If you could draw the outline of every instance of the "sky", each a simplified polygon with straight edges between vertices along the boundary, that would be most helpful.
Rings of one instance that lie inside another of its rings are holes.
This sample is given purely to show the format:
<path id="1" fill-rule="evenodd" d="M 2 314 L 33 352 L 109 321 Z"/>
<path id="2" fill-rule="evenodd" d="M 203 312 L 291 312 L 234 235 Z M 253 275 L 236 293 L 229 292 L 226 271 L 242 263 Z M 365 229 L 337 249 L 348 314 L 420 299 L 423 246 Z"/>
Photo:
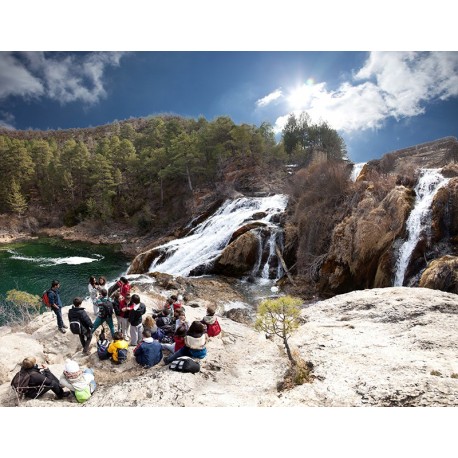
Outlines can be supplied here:
<path id="1" fill-rule="evenodd" d="M 344 138 L 350 160 L 360 162 L 380 157 L 387 152 L 447 136 L 458 136 L 458 52 L 340 51 L 162 51 L 83 52 L 2 51 L 0 55 L 0 126 L 10 129 L 63 129 L 102 125 L 118 120 L 168 113 L 195 118 L 202 116 L 209 120 L 219 116 L 230 116 L 235 122 L 259 125 L 269 121 L 280 140 L 282 127 L 290 114 L 308 113 L 314 123 L 325 121 Z"/>

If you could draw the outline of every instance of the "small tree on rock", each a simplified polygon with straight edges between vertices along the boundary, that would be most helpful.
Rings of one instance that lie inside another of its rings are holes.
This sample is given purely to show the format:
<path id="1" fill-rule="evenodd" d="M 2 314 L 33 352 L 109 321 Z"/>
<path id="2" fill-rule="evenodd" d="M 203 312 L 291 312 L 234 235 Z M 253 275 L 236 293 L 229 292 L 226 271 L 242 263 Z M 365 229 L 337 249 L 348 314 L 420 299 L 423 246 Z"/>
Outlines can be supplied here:
<path id="1" fill-rule="evenodd" d="M 301 310 L 300 307 L 303 301 L 300 299 L 289 296 L 285 296 L 274 299 L 268 299 L 261 302 L 258 308 L 257 319 L 254 327 L 259 331 L 263 331 L 270 335 L 275 335 L 281 338 L 285 347 L 289 359 L 293 365 L 298 364 L 293 357 L 289 346 L 288 341 L 292 334 L 298 327 L 300 323 L 299 319 Z"/>

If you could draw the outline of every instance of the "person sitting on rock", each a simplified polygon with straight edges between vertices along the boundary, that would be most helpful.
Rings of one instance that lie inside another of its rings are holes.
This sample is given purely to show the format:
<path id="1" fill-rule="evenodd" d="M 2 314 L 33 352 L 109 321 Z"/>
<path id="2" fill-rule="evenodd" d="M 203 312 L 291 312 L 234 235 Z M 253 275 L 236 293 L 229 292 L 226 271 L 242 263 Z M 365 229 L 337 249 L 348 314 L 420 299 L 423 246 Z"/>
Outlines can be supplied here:
<path id="1" fill-rule="evenodd" d="M 91 397 L 96 388 L 96 384 L 93 370 L 87 367 L 84 371 L 80 369 L 79 364 L 75 361 L 67 359 L 65 363 L 63 374 L 61 376 L 59 381 L 61 386 L 70 390 L 74 395 L 78 402 L 85 402 Z"/>
<path id="2" fill-rule="evenodd" d="M 127 359 L 127 350 L 129 346 L 128 342 L 125 341 L 123 334 L 118 330 L 114 335 L 114 339 L 108 348 L 108 353 L 111 354 L 112 361 L 116 364 L 120 364 L 124 363 Z"/>
<path id="3" fill-rule="evenodd" d="M 172 354 L 179 350 L 185 346 L 185 337 L 188 329 L 186 326 L 182 325 L 176 329 L 174 334 L 173 337 L 173 343 L 167 343 L 161 342 L 162 348 L 163 350 L 167 350 Z"/>
<path id="4" fill-rule="evenodd" d="M 36 357 L 28 357 L 23 360 L 20 372 L 16 374 L 11 383 L 11 384 L 18 394 L 22 394 L 26 397 L 32 399 L 38 398 L 50 390 L 52 390 L 55 394 L 57 399 L 61 399 L 70 395 L 70 392 L 65 392 L 59 383 L 59 381 L 55 375 L 51 372 L 46 364 L 42 364 L 40 369 L 37 364 L 36 364 Z"/>
<path id="5" fill-rule="evenodd" d="M 207 355 L 206 344 L 208 340 L 208 336 L 205 331 L 205 325 L 198 321 L 194 321 L 187 332 L 185 338 L 185 346 L 171 355 L 164 358 L 165 365 L 170 363 L 181 356 L 188 356 L 192 358 L 202 359 Z"/>
<path id="6" fill-rule="evenodd" d="M 161 342 L 165 336 L 165 335 L 161 329 L 157 327 L 156 322 L 150 315 L 146 316 L 143 322 L 143 330 L 147 330 L 151 333 L 151 337 L 155 340 Z"/>
<path id="7" fill-rule="evenodd" d="M 159 363 L 162 359 L 162 349 L 161 344 L 157 341 L 153 339 L 151 333 L 148 329 L 144 329 L 142 333 L 143 339 L 137 346 L 134 350 L 134 355 L 137 363 L 147 368 L 149 368 Z"/>
<path id="8" fill-rule="evenodd" d="M 83 355 L 89 355 L 89 348 L 92 338 L 92 328 L 93 324 L 92 321 L 85 310 L 85 308 L 81 307 L 82 299 L 76 296 L 73 301 L 73 307 L 69 310 L 68 315 L 69 322 L 71 331 L 78 334 L 80 339 L 81 344 L 83 348 Z"/>
<path id="9" fill-rule="evenodd" d="M 216 308 L 211 305 L 207 307 L 207 315 L 203 317 L 202 321 L 201 321 L 205 326 L 206 324 L 207 331 L 206 331 L 209 337 L 213 337 L 219 335 L 221 332 L 221 328 L 216 316 L 215 317 Z"/>

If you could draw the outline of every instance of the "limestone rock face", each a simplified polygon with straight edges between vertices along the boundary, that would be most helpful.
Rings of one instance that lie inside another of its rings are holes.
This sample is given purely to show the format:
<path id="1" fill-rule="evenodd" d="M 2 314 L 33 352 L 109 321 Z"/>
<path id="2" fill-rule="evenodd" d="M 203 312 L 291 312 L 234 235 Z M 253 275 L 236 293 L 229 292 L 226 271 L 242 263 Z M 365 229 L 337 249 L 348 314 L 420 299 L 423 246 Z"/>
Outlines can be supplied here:
<path id="1" fill-rule="evenodd" d="M 320 273 L 320 291 L 333 294 L 344 293 L 356 288 L 360 289 L 374 287 L 390 286 L 394 261 L 392 257 L 392 242 L 404 232 L 405 225 L 413 200 L 412 191 L 404 186 L 396 186 L 379 204 L 371 187 L 367 188 L 362 198 L 349 216 L 336 226 L 333 232 L 329 251 L 322 265 Z"/>
<path id="2" fill-rule="evenodd" d="M 220 257 L 215 264 L 214 272 L 225 275 L 234 276 L 244 275 L 244 274 L 249 273 L 256 261 L 259 249 L 259 242 L 258 238 L 254 232 L 250 231 L 241 235 L 232 243 L 227 246 L 223 251 Z"/>
<path id="3" fill-rule="evenodd" d="M 267 339 L 251 327 L 218 315 L 223 333 L 207 342 L 207 357 L 199 361 L 202 371 L 193 375 L 170 371 L 162 362 L 150 369 L 143 369 L 136 363 L 130 346 L 128 360 L 123 366 L 114 366 L 111 362 L 98 360 L 93 340 L 88 358 L 81 354 L 78 336 L 58 333 L 51 311 L 33 321 L 27 331 L 0 333 L 1 365 L 7 366 L 8 372 L 2 371 L 0 386 L 0 406 L 15 406 L 14 396 L 10 389 L 10 381 L 19 368 L 14 366 L 26 356 L 35 356 L 40 364 L 48 360 L 51 371 L 58 377 L 62 374 L 65 358 L 73 358 L 83 367 L 92 367 L 99 388 L 83 406 L 70 397 L 57 402 L 51 392 L 36 400 L 22 400 L 19 405 L 33 407 L 92 407 L 117 406 L 174 407 L 183 406 L 206 407 L 242 406 L 246 407 L 341 406 L 458 406 L 458 343 L 455 337 L 458 332 L 458 295 L 425 288 L 408 288 L 404 287 L 356 291 L 309 305 L 302 312 L 302 324 L 290 339 L 290 345 L 304 360 L 313 363 L 313 381 L 279 393 L 276 388 L 287 368 L 287 357 L 279 339 Z M 187 320 L 200 320 L 205 313 L 205 300 L 199 300 L 196 307 L 186 307 Z M 149 311 L 154 298 L 139 292 Z M 214 291 L 207 299 L 219 294 Z"/>
<path id="4" fill-rule="evenodd" d="M 421 287 L 435 289 L 458 294 L 458 257 L 454 256 L 444 256 L 431 262 L 423 273 L 420 279 L 419 286 Z"/>

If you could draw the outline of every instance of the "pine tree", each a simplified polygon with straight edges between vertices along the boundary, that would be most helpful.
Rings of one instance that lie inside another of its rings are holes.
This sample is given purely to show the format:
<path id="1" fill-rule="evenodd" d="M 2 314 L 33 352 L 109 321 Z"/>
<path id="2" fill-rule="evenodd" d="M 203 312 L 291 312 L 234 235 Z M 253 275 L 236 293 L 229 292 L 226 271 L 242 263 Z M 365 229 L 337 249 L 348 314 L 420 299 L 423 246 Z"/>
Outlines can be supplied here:
<path id="1" fill-rule="evenodd" d="M 7 203 L 9 208 L 11 212 L 16 214 L 20 216 L 26 211 L 27 207 L 27 202 L 21 191 L 19 184 L 13 179 L 9 187 L 10 191 L 7 197 Z"/>

